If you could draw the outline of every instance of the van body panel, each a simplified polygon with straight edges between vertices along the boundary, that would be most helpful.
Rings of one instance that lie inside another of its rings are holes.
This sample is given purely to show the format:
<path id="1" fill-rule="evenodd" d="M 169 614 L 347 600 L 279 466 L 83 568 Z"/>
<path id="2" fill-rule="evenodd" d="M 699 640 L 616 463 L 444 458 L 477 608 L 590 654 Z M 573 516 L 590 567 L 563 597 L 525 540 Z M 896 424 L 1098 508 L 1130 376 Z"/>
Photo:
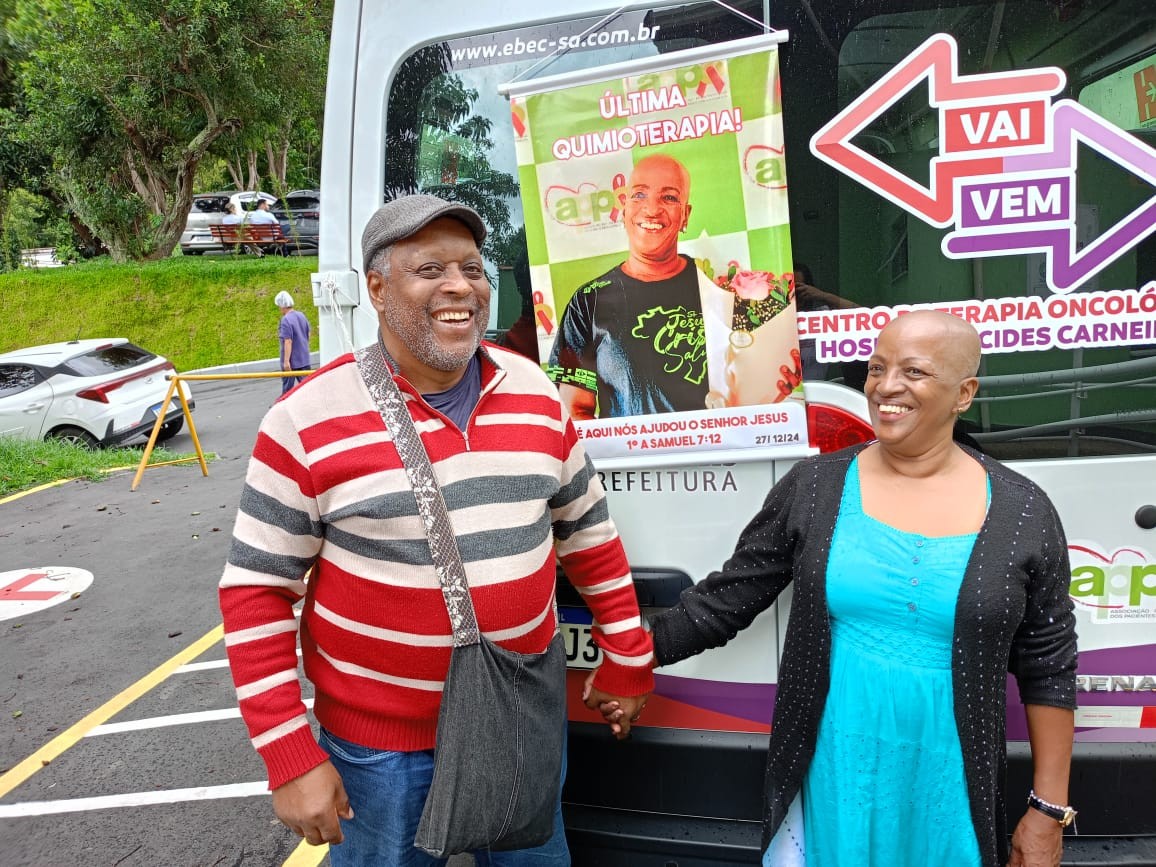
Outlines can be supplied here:
<path id="1" fill-rule="evenodd" d="M 793 249 L 820 285 L 866 309 L 887 305 L 1048 297 L 1044 252 L 959 260 L 944 255 L 945 233 L 882 198 L 878 191 L 816 158 L 809 147 L 812 136 L 931 36 L 948 33 L 960 47 L 960 73 L 1060 68 L 1066 85 L 1054 98 L 1073 100 L 1150 148 L 1156 145 L 1156 8 L 1136 0 L 1014 0 L 997 4 L 951 0 L 842 0 L 825 4 L 778 0 L 770 5 L 770 24 L 792 34 L 780 53 Z M 1081 651 L 1077 729 L 1071 791 L 1082 837 L 1069 839 L 1064 864 L 1156 864 L 1156 535 L 1143 516 L 1156 508 L 1156 344 L 1156 340 L 1101 348 L 993 351 L 983 357 L 980 394 L 960 433 L 1041 486 L 1057 506 L 1069 539 Z M 435 135 L 438 98 L 458 93 L 462 116 L 488 123 L 488 143 L 475 154 L 498 177 L 515 172 L 507 105 L 496 88 L 510 81 L 754 35 L 760 29 L 712 3 L 647 3 L 619 10 L 588 0 L 568 4 L 564 15 L 525 0 L 432 1 L 402 7 L 336 0 L 330 59 L 321 190 L 326 206 L 313 292 L 319 305 L 323 362 L 376 338 L 377 320 L 362 291 L 360 229 L 384 199 L 422 190 L 453 197 L 472 185 L 486 195 L 486 184 L 452 174 Z M 629 742 L 618 744 L 578 701 L 571 704 L 570 767 L 565 793 L 569 838 L 577 864 L 757 864 L 762 781 L 780 652 L 791 598 L 790 588 L 728 647 L 658 670 L 656 693 Z M 700 461 L 641 462 L 619 459 L 598 465 L 647 613 L 686 581 L 698 582 L 721 564 L 772 486 L 799 456 L 730 462 L 704 453 Z M 924 184 L 941 136 L 925 80 L 859 132 L 854 143 L 880 162 Z M 1151 186 L 1082 144 L 1074 182 L 1073 230 L 1081 247 L 1094 243 L 1152 197 Z M 1156 236 L 1147 235 L 1070 293 L 1140 289 L 1156 280 Z M 808 404 L 836 406 L 866 419 L 859 366 L 835 362 L 804 371 Z M 1018 821 L 1031 774 L 1023 709 L 1009 677 L 1009 822 Z M 498 337 L 521 306 L 506 295 L 516 283 L 517 262 L 486 249 L 495 288 L 490 325 Z M 595 652 L 579 645 L 590 615 L 560 587 L 561 621 L 576 643 L 569 687 L 575 696 Z M 617 29 L 623 40 L 566 51 L 556 62 L 534 68 L 549 52 L 547 43 Z M 521 202 L 509 195 L 509 229 L 520 226 Z M 743 2 L 737 8 L 760 19 L 762 2 Z M 628 41 L 643 26 L 653 39 Z"/>

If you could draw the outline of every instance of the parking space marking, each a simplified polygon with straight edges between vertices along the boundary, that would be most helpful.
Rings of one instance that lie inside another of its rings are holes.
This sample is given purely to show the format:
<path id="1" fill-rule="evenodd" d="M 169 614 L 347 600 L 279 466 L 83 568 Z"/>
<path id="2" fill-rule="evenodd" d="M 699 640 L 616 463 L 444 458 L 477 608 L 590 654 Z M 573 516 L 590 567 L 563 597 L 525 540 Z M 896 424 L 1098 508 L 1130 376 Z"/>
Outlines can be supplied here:
<path id="1" fill-rule="evenodd" d="M 220 659 L 201 662 L 195 662 L 184 665 L 177 669 L 173 674 L 181 674 L 193 672 L 223 668 L 227 668 L 229 663 L 227 659 Z M 301 650 L 298 646 L 296 653 L 299 658 L 301 657 Z M 295 616 L 300 618 L 300 610 L 295 610 Z"/>
<path id="2" fill-rule="evenodd" d="M 267 781 L 155 791 L 150 791 L 51 801 L 26 802 L 8 805 L 0 805 L 0 819 L 37 816 L 106 809 L 157 805 L 189 801 L 247 797 L 269 794 Z"/>
<path id="3" fill-rule="evenodd" d="M 87 733 L 84 737 L 91 737 L 124 732 L 145 730 L 170 726 L 191 724 L 236 718 L 240 718 L 240 711 L 238 707 L 201 711 L 147 718 L 116 723 L 109 723 L 98 726 Z M 311 709 L 315 700 L 311 698 L 302 699 L 304 706 Z"/>
<path id="4" fill-rule="evenodd" d="M 0 776 L 0 798 L 5 796 L 82 739 L 86 735 L 98 726 L 103 724 L 163 681 L 176 670 L 223 639 L 223 625 L 218 625 L 194 642 L 76 723 Z"/>

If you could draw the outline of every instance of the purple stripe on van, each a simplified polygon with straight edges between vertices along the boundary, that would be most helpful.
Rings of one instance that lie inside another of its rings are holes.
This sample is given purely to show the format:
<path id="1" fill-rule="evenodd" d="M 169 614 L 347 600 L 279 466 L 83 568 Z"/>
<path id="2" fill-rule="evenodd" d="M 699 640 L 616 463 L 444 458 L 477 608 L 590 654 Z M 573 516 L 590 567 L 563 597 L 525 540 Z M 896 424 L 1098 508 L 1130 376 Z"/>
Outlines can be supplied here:
<path id="1" fill-rule="evenodd" d="M 697 707 L 769 725 L 771 721 L 775 696 L 778 687 L 774 684 L 754 684 L 714 681 L 666 675 L 655 673 L 656 694 Z"/>

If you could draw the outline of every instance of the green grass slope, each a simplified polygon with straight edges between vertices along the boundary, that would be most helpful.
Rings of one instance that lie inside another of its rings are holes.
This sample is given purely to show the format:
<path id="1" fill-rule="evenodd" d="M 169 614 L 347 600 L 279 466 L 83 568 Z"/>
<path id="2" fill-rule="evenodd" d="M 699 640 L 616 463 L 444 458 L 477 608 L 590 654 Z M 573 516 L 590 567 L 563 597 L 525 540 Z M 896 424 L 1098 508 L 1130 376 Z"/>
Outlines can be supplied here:
<path id="1" fill-rule="evenodd" d="M 280 315 L 272 300 L 279 291 L 288 290 L 313 327 L 312 349 L 317 349 L 317 311 L 311 300 L 310 275 L 317 267 L 316 257 L 203 256 L 175 257 L 157 262 L 118 265 L 102 259 L 53 269 L 25 269 L 0 275 L 0 352 L 76 338 L 124 337 L 168 358 L 182 371 L 278 356 L 277 326 Z"/>

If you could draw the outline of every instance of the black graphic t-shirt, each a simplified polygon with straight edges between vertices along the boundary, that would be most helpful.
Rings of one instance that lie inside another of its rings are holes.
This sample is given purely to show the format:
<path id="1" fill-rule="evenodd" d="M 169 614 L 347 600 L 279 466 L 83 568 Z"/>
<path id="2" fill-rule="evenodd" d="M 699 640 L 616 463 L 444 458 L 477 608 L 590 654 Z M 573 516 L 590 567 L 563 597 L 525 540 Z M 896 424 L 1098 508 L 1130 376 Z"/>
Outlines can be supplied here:
<path id="1" fill-rule="evenodd" d="M 682 255 L 686 265 L 678 275 L 663 281 L 643 282 L 626 275 L 619 266 L 578 289 L 564 311 L 546 372 L 556 383 L 575 385 L 597 394 L 599 418 L 704 409 L 707 389 L 705 337 L 698 284 L 698 271 L 692 259 Z"/>

